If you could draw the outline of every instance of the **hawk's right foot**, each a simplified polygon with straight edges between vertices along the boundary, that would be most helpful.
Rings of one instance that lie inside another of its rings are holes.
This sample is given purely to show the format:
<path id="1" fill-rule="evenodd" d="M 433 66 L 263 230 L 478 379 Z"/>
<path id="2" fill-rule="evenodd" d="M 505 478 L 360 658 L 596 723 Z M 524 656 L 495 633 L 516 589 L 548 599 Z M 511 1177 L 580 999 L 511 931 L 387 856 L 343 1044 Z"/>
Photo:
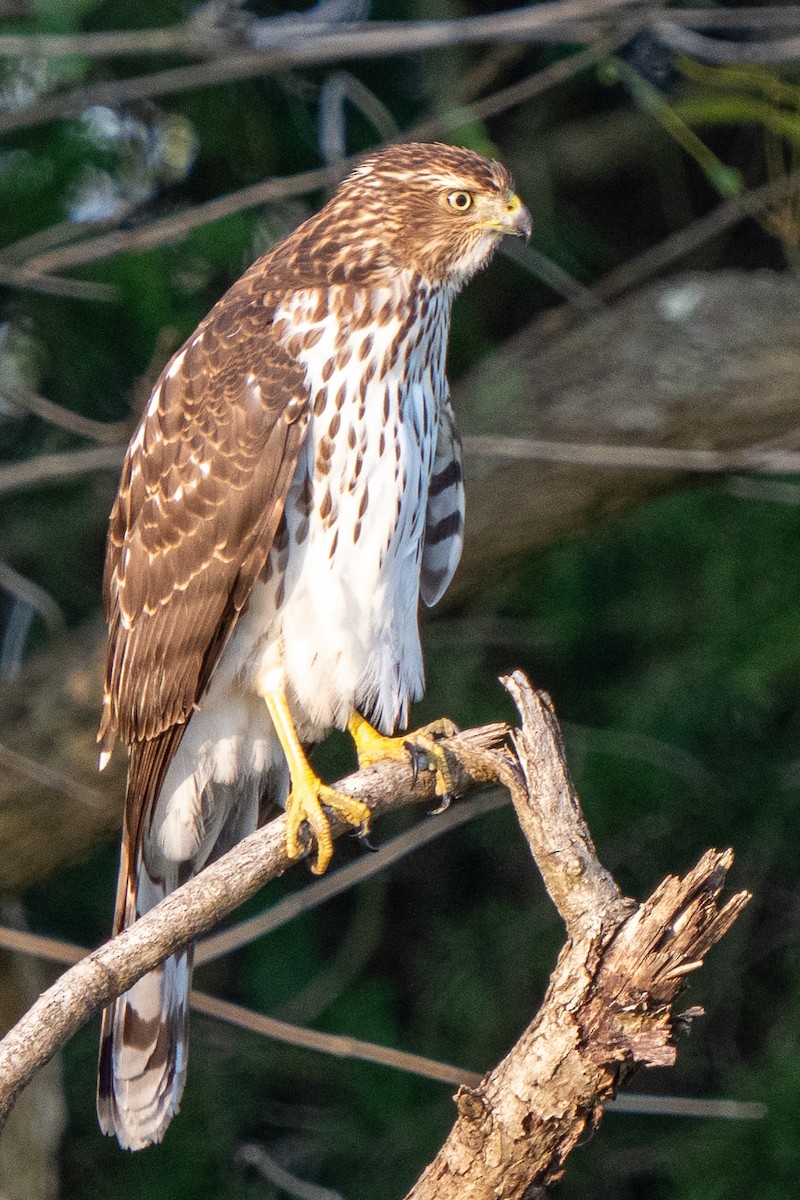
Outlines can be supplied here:
<path id="1" fill-rule="evenodd" d="M 446 810 L 453 798 L 454 790 L 452 775 L 446 752 L 439 744 L 438 739 L 452 737 L 458 730 L 454 723 L 447 718 L 437 720 L 415 731 L 395 737 L 382 735 L 355 710 L 348 723 L 348 729 L 355 742 L 360 767 L 368 766 L 385 759 L 404 761 L 410 759 L 415 783 L 419 770 L 429 770 L 435 773 L 435 790 L 442 803 L 435 812 Z"/>

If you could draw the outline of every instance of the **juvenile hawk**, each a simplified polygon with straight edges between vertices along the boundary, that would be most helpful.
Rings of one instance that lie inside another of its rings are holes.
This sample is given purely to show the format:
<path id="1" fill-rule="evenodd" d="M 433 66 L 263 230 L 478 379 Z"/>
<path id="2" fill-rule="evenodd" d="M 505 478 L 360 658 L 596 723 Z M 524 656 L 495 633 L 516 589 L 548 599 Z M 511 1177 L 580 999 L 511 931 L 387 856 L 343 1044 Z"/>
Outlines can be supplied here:
<path id="1" fill-rule="evenodd" d="M 217 304 L 164 369 L 129 448 L 110 521 L 104 588 L 109 637 L 100 762 L 105 766 L 117 733 L 130 750 L 115 929 L 121 930 L 254 828 L 266 800 L 287 805 L 289 853 L 299 854 L 298 830 L 307 820 L 316 840 L 316 871 L 324 871 L 332 852 L 323 803 L 356 825 L 367 825 L 367 807 L 321 784 L 301 749 L 335 726 L 352 731 L 362 764 L 402 751 L 405 740 L 388 738 L 424 689 L 417 603 L 435 604 L 451 580 L 462 547 L 463 497 L 459 444 L 444 373 L 451 301 L 471 276 L 489 261 L 503 234 L 530 236 L 531 220 L 502 165 L 447 145 L 405 144 L 365 157 L 325 207 L 254 264 Z M 98 1097 L 100 1127 L 132 1150 L 160 1141 L 180 1101 L 187 1068 L 186 1017 L 192 953 L 189 947 L 140 980 L 104 1013 Z M 424 730 L 418 743 L 437 758 Z"/>

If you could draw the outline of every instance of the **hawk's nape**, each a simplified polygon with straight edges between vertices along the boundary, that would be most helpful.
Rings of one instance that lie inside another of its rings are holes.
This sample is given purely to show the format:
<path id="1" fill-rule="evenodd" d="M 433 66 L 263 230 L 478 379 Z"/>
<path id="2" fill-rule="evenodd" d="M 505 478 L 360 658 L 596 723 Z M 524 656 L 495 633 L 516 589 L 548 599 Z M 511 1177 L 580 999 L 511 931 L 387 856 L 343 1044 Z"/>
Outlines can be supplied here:
<path id="1" fill-rule="evenodd" d="M 463 530 L 463 491 L 460 449 L 444 373 L 452 298 L 489 259 L 503 235 L 530 235 L 530 218 L 503 167 L 470 151 L 443 145 L 405 144 L 366 156 L 325 207 L 253 265 L 218 303 L 163 371 L 129 448 L 110 524 L 105 579 L 109 642 L 101 740 L 103 765 L 118 734 L 129 748 L 129 768 L 115 927 L 119 931 L 253 829 L 269 801 L 287 804 L 289 853 L 300 854 L 299 827 L 308 821 L 316 844 L 315 870 L 324 871 L 333 849 L 323 803 L 355 826 L 368 823 L 367 806 L 320 783 L 302 749 L 334 727 L 351 729 L 362 763 L 401 753 L 416 738 L 446 792 L 449 773 L 430 731 L 392 738 L 424 688 L 417 605 L 439 599 L 457 567 Z M 132 1150 L 160 1141 L 179 1103 L 186 1073 L 186 1020 L 192 955 L 190 947 L 136 984 L 104 1013 L 98 1096 L 100 1126 Z"/>

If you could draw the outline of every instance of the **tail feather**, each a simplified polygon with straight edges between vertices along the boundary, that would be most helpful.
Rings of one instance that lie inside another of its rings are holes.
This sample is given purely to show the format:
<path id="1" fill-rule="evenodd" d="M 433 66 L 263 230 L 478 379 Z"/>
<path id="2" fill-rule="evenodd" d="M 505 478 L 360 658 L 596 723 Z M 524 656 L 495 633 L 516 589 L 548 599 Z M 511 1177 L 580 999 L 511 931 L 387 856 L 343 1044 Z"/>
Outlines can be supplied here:
<path id="1" fill-rule="evenodd" d="M 198 765 L 198 746 L 187 747 L 171 728 L 157 742 L 134 743 L 131 752 L 114 925 L 114 934 L 130 926 L 176 888 L 256 827 L 260 801 L 283 801 L 288 790 L 288 769 L 282 759 L 267 771 L 225 783 L 216 782 L 207 764 Z M 115 1135 L 123 1148 L 137 1150 L 161 1141 L 180 1104 L 186 1077 L 188 1049 L 188 1005 L 194 948 L 187 945 L 142 978 L 103 1012 L 97 1099 L 98 1122 L 105 1134 Z M 170 762 L 170 754 L 180 745 L 179 761 Z M 200 745 L 211 736 L 201 728 Z"/>
<path id="2" fill-rule="evenodd" d="M 186 1078 L 188 1043 L 188 997 L 191 973 L 191 951 L 185 949 L 145 976 L 103 1013 L 97 1105 L 99 1123 L 104 1133 L 116 1136 L 122 1148 L 136 1150 L 161 1141 L 172 1118 L 178 1110 Z"/>
<path id="3" fill-rule="evenodd" d="M 99 1123 L 104 1134 L 115 1135 L 123 1148 L 135 1150 L 160 1141 L 179 1106 L 186 1077 L 188 1041 L 188 1002 L 192 964 L 192 947 L 179 951 L 136 983 L 103 1012 L 98 1080 L 97 1109 Z M 130 865 L 127 842 L 124 837 L 114 932 L 125 928 L 160 901 L 176 885 L 177 880 L 153 879 L 143 866 L 140 854 Z"/>

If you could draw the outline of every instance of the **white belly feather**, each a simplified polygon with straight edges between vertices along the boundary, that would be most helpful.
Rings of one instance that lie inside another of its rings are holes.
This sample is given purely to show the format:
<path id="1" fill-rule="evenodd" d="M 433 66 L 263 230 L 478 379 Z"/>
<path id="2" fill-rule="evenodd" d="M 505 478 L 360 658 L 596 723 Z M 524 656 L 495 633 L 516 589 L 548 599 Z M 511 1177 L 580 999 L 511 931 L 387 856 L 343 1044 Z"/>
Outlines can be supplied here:
<path id="1" fill-rule="evenodd" d="M 427 328 L 435 332 L 393 356 L 388 355 L 404 315 L 396 301 L 409 287 L 401 280 L 394 297 L 389 289 L 371 298 L 373 314 L 389 301 L 396 314 L 377 329 L 367 313 L 355 313 L 346 356 L 339 348 L 341 312 L 313 321 L 316 298 L 297 293 L 290 308 L 275 318 L 285 324 L 287 341 L 313 334 L 313 347 L 297 356 L 305 360 L 313 412 L 306 445 L 286 501 L 285 527 L 275 542 L 264 579 L 258 582 L 171 763 L 156 809 L 154 832 L 164 857 L 181 860 L 200 855 L 213 838 L 202 793 L 211 785 L 216 810 L 244 804 L 252 824 L 265 775 L 273 771 L 272 796 L 283 801 L 288 783 L 283 754 L 260 694 L 265 683 L 284 687 L 301 740 L 316 741 L 332 726 L 344 727 L 353 707 L 361 708 L 386 732 L 407 719 L 409 703 L 422 693 L 424 675 L 418 628 L 418 599 L 426 504 L 439 407 L 443 403 L 446 321 L 433 305 L 449 306 L 449 296 L 431 297 Z M 370 381 L 359 397 L 358 381 L 374 366 Z"/>

